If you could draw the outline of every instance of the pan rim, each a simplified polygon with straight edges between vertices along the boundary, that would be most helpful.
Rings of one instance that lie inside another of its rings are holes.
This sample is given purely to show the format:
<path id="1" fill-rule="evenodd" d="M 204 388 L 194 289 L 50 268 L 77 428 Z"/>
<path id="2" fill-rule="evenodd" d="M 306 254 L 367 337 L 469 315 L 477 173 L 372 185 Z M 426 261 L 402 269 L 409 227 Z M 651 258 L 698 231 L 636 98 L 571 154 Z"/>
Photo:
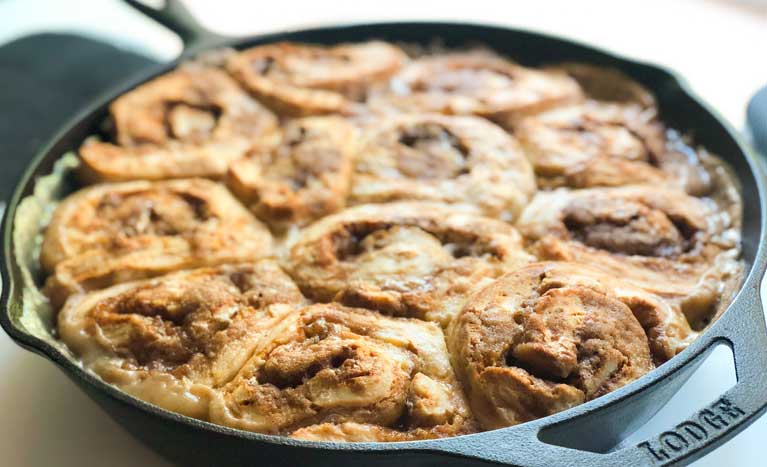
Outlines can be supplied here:
<path id="1" fill-rule="evenodd" d="M 390 442 L 341 443 L 324 441 L 307 441 L 234 429 L 180 415 L 142 401 L 110 385 L 77 364 L 58 349 L 17 327 L 10 317 L 10 309 L 14 304 L 14 293 L 19 291 L 18 269 L 13 252 L 13 225 L 18 204 L 33 188 L 41 165 L 60 159 L 61 155 L 53 156 L 53 151 L 79 124 L 100 114 L 118 96 L 155 77 L 176 67 L 188 57 L 183 55 L 173 61 L 157 65 L 138 74 L 126 82 L 115 85 L 67 121 L 50 141 L 35 154 L 17 183 L 4 213 L 0 230 L 3 258 L 0 270 L 0 324 L 17 344 L 52 361 L 70 377 L 77 379 L 114 400 L 168 421 L 203 430 L 252 441 L 310 449 L 337 451 L 400 451 L 405 447 L 411 451 L 443 451 L 441 447 L 457 439 L 467 443 L 488 433 L 537 432 L 540 427 L 564 423 L 598 410 L 603 410 L 662 383 L 665 378 L 692 364 L 717 342 L 727 339 L 711 338 L 716 324 L 704 332 L 685 350 L 646 375 L 611 393 L 565 411 L 522 424 L 490 431 L 433 440 Z M 238 38 L 217 45 L 240 49 L 244 47 L 290 39 L 290 36 L 327 33 L 356 29 L 372 31 L 367 37 L 375 37 L 374 30 L 396 27 L 414 27 L 428 29 L 455 27 L 531 35 L 585 49 L 617 62 L 648 68 L 666 76 L 686 98 L 699 104 L 722 128 L 723 132 L 735 142 L 753 177 L 759 201 L 760 222 L 757 248 L 748 272 L 732 301 L 721 316 L 725 316 L 742 302 L 749 289 L 756 288 L 757 294 L 767 266 L 765 247 L 767 236 L 767 196 L 763 167 L 757 156 L 727 120 L 694 92 L 685 79 L 673 70 L 648 62 L 636 60 L 586 43 L 528 29 L 504 26 L 493 23 L 478 23 L 454 21 L 385 21 L 324 24 L 316 27 L 297 28 Z"/>

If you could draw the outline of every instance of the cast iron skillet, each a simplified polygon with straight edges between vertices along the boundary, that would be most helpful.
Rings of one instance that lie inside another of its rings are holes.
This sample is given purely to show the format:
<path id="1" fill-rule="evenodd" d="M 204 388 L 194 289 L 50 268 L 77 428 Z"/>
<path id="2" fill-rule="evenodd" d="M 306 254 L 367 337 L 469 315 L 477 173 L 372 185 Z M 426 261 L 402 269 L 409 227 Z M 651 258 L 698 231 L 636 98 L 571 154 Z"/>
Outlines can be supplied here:
<path id="1" fill-rule="evenodd" d="M 530 66 L 567 60 L 619 68 L 656 94 L 664 120 L 728 162 L 741 184 L 744 204 L 743 255 L 747 267 L 745 281 L 735 300 L 721 318 L 682 353 L 640 379 L 616 391 L 573 409 L 514 427 L 448 439 L 398 443 L 340 444 L 302 441 L 235 430 L 184 417 L 139 401 L 108 385 L 86 371 L 22 320 L 22 277 L 12 237 L 19 200 L 33 193 L 37 178 L 51 172 L 54 163 L 63 153 L 77 148 L 86 136 L 97 133 L 111 100 L 148 79 L 174 68 L 179 62 L 165 64 L 139 80 L 117 89 L 80 114 L 36 156 L 18 185 L 4 215 L 1 234 L 3 252 L 0 324 L 20 346 L 50 359 L 126 429 L 166 457 L 184 465 L 340 465 L 353 464 L 413 466 L 422 465 L 616 466 L 686 464 L 719 446 L 746 427 L 767 410 L 767 333 L 758 290 L 767 265 L 765 246 L 767 195 L 759 162 L 736 135 L 734 130 L 691 92 L 682 79 L 662 68 L 616 56 L 592 47 L 541 34 L 493 26 L 441 23 L 386 23 L 325 27 L 264 35 L 242 40 L 230 40 L 204 30 L 177 1 L 168 1 L 163 9 L 155 10 L 133 1 L 127 2 L 180 35 L 186 46 L 185 57 L 203 49 L 225 44 L 237 48 L 283 40 L 323 43 L 377 39 L 424 43 L 440 38 L 449 46 L 459 46 L 469 42 L 482 42 Z M 614 448 L 620 441 L 654 415 L 683 384 L 712 348 L 721 343 L 731 347 L 735 357 L 737 384 L 682 423 L 639 444 Z"/>

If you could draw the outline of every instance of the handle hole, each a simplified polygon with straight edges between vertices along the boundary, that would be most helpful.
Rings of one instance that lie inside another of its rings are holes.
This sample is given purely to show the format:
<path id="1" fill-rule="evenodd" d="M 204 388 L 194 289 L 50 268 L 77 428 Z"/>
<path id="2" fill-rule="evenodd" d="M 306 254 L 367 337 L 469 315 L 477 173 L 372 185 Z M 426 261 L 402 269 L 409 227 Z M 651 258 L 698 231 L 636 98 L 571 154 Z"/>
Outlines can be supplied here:
<path id="1" fill-rule="evenodd" d="M 606 453 L 639 443 L 679 425 L 702 408 L 715 401 L 737 382 L 732 349 L 724 341 L 710 348 L 708 352 L 678 372 L 669 375 L 656 386 L 632 397 L 596 412 L 541 429 L 538 436 L 541 441 L 548 444 L 597 453 Z"/>
<path id="2" fill-rule="evenodd" d="M 630 435 L 621 443 L 621 447 L 635 445 L 685 421 L 689 415 L 714 402 L 737 382 L 733 353 L 729 345 L 720 342 L 711 352 L 668 403 L 646 423 Z"/>

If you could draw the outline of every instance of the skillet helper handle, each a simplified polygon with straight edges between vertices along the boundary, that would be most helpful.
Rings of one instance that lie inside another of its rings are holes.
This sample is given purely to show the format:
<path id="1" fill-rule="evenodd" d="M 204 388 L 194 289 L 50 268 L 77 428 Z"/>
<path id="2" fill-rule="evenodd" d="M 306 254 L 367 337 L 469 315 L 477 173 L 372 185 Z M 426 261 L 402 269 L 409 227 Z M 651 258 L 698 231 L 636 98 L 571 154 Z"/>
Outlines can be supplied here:
<path id="1" fill-rule="evenodd" d="M 645 457 L 645 462 L 650 465 L 666 465 L 691 462 L 703 454 L 712 451 L 733 437 L 767 411 L 767 330 L 759 291 L 761 281 L 755 281 L 754 285 L 742 291 L 746 295 L 716 322 L 708 345 L 712 346 L 721 343 L 726 343 L 732 348 L 737 379 L 736 384 L 711 403 L 680 423 L 664 432 L 633 447 L 616 452 L 620 461 L 636 458 L 633 452 L 639 450 Z M 621 456 L 621 452 L 625 452 L 626 457 Z"/>
<path id="2" fill-rule="evenodd" d="M 752 142 L 757 151 L 767 158 L 767 85 L 759 90 L 752 98 L 749 103 L 747 110 L 747 125 L 751 136 Z"/>
<path id="3" fill-rule="evenodd" d="M 129 6 L 174 32 L 180 37 L 183 43 L 183 49 L 182 56 L 191 56 L 203 50 L 225 44 L 230 38 L 216 33 L 201 25 L 191 12 L 186 8 L 180 0 L 165 0 L 164 5 L 158 9 L 148 5 L 139 0 L 122 0 Z"/>
<path id="4" fill-rule="evenodd" d="M 730 345 L 734 354 L 737 383 L 718 398 L 677 424 L 656 435 L 637 444 L 606 453 L 598 453 L 549 444 L 540 439 L 541 431 L 556 425 L 566 426 L 579 415 L 564 419 L 560 418 L 550 421 L 544 419 L 517 426 L 509 430 L 499 430 L 483 433 L 483 437 L 472 441 L 461 437 L 451 439 L 450 447 L 434 446 L 436 450 L 465 458 L 468 465 L 508 465 L 532 467 L 568 467 L 574 465 L 588 465 L 594 467 L 683 465 L 715 449 L 744 429 L 767 410 L 767 331 L 759 293 L 760 280 L 742 290 L 742 295 L 722 317 L 716 322 L 705 336 L 704 350 L 719 344 Z M 596 430 L 592 436 L 601 436 Z"/>

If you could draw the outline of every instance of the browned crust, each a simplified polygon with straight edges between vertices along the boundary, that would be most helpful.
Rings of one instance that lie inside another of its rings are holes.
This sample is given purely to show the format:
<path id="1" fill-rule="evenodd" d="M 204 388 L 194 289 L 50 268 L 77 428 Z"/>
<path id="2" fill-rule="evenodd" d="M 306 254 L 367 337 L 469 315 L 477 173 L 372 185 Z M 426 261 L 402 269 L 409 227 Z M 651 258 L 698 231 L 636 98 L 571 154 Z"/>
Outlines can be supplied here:
<path id="1" fill-rule="evenodd" d="M 356 164 L 351 200 L 355 204 L 388 202 L 402 200 L 425 200 L 472 206 L 484 215 L 509 221 L 514 219 L 535 191 L 535 181 L 530 164 L 515 139 L 493 124 L 481 118 L 469 116 L 405 115 L 379 119 L 368 124 Z"/>
<path id="2" fill-rule="evenodd" d="M 254 214 L 277 231 L 283 231 L 293 225 L 303 226 L 325 215 L 333 213 L 344 207 L 351 182 L 353 163 L 357 149 L 355 128 L 346 120 L 336 117 L 308 117 L 289 121 L 283 126 L 279 142 L 275 145 L 256 149 L 245 158 L 233 162 L 228 169 L 227 183 L 234 193 L 252 210 Z"/>
<path id="3" fill-rule="evenodd" d="M 253 147 L 273 138 L 277 127 L 276 116 L 247 95 L 225 72 L 213 68 L 185 67 L 153 79 L 115 100 L 110 107 L 116 135 L 116 142 L 87 141 L 80 149 L 79 153 L 82 163 L 79 174 L 88 183 L 104 181 L 114 182 L 141 179 L 156 180 L 172 178 L 201 177 L 221 178 L 225 173 L 229 162 L 243 155 Z"/>
<path id="4" fill-rule="evenodd" d="M 101 288 L 117 283 L 150 277 L 185 268 L 256 259 L 271 254 L 272 239 L 268 230 L 259 222 L 220 184 L 202 179 L 190 179 L 155 182 L 142 181 L 97 185 L 82 190 L 69 197 L 58 206 L 46 230 L 41 250 L 41 264 L 51 274 L 46 285 L 46 292 L 56 306 L 60 306 L 66 297 L 72 293 Z"/>
<path id="5" fill-rule="evenodd" d="M 334 46 L 320 46 L 284 42 L 254 47 L 233 56 L 227 61 L 227 68 L 250 92 L 279 113 L 293 117 L 333 113 L 343 113 L 351 111 L 355 100 L 360 100 L 365 94 L 367 88 L 388 78 L 402 66 L 406 59 L 405 54 L 395 46 L 377 41 L 358 44 L 342 44 Z M 298 70 L 304 71 L 305 75 L 298 74 Z"/>

